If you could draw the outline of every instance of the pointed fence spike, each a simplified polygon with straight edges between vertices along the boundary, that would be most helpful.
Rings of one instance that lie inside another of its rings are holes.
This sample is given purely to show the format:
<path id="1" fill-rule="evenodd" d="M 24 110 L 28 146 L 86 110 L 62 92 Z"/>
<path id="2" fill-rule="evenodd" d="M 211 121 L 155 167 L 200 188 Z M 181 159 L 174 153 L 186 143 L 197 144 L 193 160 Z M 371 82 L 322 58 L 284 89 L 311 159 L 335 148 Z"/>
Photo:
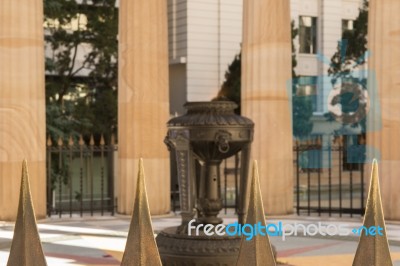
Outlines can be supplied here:
<path id="1" fill-rule="evenodd" d="M 51 147 L 52 145 L 52 141 L 50 135 L 49 135 L 47 139 L 47 146 Z"/>
<path id="2" fill-rule="evenodd" d="M 111 136 L 111 142 L 110 140 L 111 144 L 111 145 L 115 145 L 115 136 L 113 132 Z"/>
<path id="3" fill-rule="evenodd" d="M 268 235 L 262 236 L 258 234 L 250 240 L 246 240 L 246 236 L 242 236 L 240 249 L 237 264 L 239 266 L 243 265 L 254 266 L 275 266 L 276 264 L 275 259 Z M 253 166 L 251 186 L 247 216 L 245 220 L 247 224 L 256 224 L 260 222 L 262 226 L 266 226 L 261 193 L 260 188 L 257 161 L 254 161 Z"/>
<path id="4" fill-rule="evenodd" d="M 74 144 L 74 142 L 72 136 L 70 136 L 69 139 L 68 144 L 69 146 L 73 146 Z"/>
<path id="5" fill-rule="evenodd" d="M 61 137 L 59 137 L 57 141 L 57 145 L 61 147 L 62 145 L 63 147 L 63 141 Z"/>
<path id="6" fill-rule="evenodd" d="M 378 235 L 378 231 L 376 236 L 366 235 L 365 229 L 362 232 L 353 263 L 353 266 L 371 266 L 375 265 L 384 266 L 393 266 L 390 254 L 389 246 L 387 238 L 383 211 L 380 192 L 378 165 L 376 159 L 374 159 L 372 164 L 371 179 L 363 225 L 365 228 L 369 228 L 373 226 L 381 227 L 383 235 Z"/>
<path id="7" fill-rule="evenodd" d="M 322 138 L 323 137 L 319 136 L 317 138 L 317 143 L 316 143 L 319 147 L 322 143 Z"/>
<path id="8" fill-rule="evenodd" d="M 36 220 L 30 191 L 29 179 L 26 159 L 23 161 L 21 183 L 20 191 L 19 204 L 12 243 L 9 258 L 6 266 L 26 266 L 30 265 L 35 266 L 40 266 L 47 265 L 46 262 L 36 224 Z"/>
<path id="9" fill-rule="evenodd" d="M 361 145 L 365 145 L 366 142 L 364 137 L 362 134 L 359 139 L 359 144 Z"/>
<path id="10" fill-rule="evenodd" d="M 78 144 L 81 146 L 85 145 L 84 144 L 84 142 L 82 134 L 81 134 L 79 138 L 79 140 Z"/>
<path id="11" fill-rule="evenodd" d="M 105 140 L 103 134 L 101 134 L 100 143 L 101 146 L 104 146 L 105 144 Z"/>
<path id="12" fill-rule="evenodd" d="M 125 266 L 132 265 L 136 266 L 155 265 L 153 266 L 162 265 L 157 246 L 156 244 L 152 227 L 151 218 L 148 204 L 147 195 L 145 184 L 145 178 L 142 158 L 139 161 L 139 170 L 138 174 L 136 192 L 133 212 L 125 250 L 121 264 L 121 266 Z"/>
<path id="13" fill-rule="evenodd" d="M 93 133 L 90 137 L 90 141 L 89 144 L 90 146 L 94 146 L 95 145 Z"/>
<path id="14" fill-rule="evenodd" d="M 341 145 L 343 145 L 344 141 L 344 137 L 341 135 L 338 140 L 338 144 Z"/>

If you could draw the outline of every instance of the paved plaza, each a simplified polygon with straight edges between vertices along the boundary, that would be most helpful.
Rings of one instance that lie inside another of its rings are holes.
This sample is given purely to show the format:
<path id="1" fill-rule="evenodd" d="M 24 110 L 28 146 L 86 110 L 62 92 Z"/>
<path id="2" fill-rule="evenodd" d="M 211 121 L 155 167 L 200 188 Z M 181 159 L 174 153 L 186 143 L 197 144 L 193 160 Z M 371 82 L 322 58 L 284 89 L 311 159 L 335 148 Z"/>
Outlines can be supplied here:
<path id="1" fill-rule="evenodd" d="M 119 265 L 124 251 L 130 220 L 128 216 L 97 216 L 93 217 L 51 218 L 37 222 L 46 258 L 49 266 L 76 265 Z M 351 265 L 357 246 L 358 236 L 338 236 L 324 237 L 320 235 L 306 237 L 302 236 L 288 237 L 284 242 L 279 236 L 269 238 L 278 251 L 278 261 L 286 265 L 310 266 Z M 324 225 L 329 224 L 342 225 L 349 229 L 361 226 L 362 222 L 361 218 L 344 218 L 284 216 L 266 220 L 270 223 L 277 223 L 282 220 L 283 224 L 289 223 L 316 224 L 320 222 Z M 6 265 L 13 234 L 13 223 L 0 222 L 0 266 Z M 387 230 L 393 263 L 400 266 L 400 223 L 388 221 Z M 153 227 L 156 234 L 164 228 L 179 225 L 180 217 L 172 214 L 167 216 L 153 218 Z M 233 215 L 226 215 L 223 223 L 228 224 L 236 221 Z"/>

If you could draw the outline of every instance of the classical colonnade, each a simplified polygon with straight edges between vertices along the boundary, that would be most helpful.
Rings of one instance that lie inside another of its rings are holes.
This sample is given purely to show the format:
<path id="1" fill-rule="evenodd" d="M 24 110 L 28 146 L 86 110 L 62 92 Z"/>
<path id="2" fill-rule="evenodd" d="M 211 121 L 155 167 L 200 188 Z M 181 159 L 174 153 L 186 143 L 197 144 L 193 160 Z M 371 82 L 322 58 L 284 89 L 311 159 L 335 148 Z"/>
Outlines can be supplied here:
<path id="1" fill-rule="evenodd" d="M 168 80 L 167 17 L 167 0 L 140 1 L 136 0 L 120 0 L 119 40 L 119 90 L 118 105 L 119 137 L 118 212 L 127 214 L 131 213 L 135 189 L 138 160 L 142 156 L 145 163 L 150 206 L 152 214 L 162 214 L 170 211 L 169 157 L 163 141 L 166 131 L 166 123 L 169 117 Z M 37 215 L 41 219 L 46 216 L 46 183 L 45 160 L 46 155 L 45 116 L 43 14 L 43 0 L 1 0 L 0 5 L 0 220 L 14 220 L 17 212 L 21 163 L 25 157 L 29 163 L 32 194 Z M 266 213 L 271 214 L 287 214 L 293 211 L 293 194 L 291 114 L 287 92 L 287 81 L 291 79 L 291 49 L 289 0 L 244 0 L 244 17 L 242 67 L 242 113 L 255 122 L 255 137 L 251 156 L 259 161 L 261 185 Z M 369 117 L 368 125 L 376 130 L 368 135 L 368 145 L 380 152 L 382 195 L 386 219 L 400 219 L 400 194 L 398 190 L 400 186 L 400 63 L 400 2 L 396 0 L 370 0 L 369 37 L 369 48 L 372 55 L 369 61 L 369 69 L 376 74 L 370 76 L 369 90 L 376 90 L 380 106 L 379 110 L 374 110 Z"/>

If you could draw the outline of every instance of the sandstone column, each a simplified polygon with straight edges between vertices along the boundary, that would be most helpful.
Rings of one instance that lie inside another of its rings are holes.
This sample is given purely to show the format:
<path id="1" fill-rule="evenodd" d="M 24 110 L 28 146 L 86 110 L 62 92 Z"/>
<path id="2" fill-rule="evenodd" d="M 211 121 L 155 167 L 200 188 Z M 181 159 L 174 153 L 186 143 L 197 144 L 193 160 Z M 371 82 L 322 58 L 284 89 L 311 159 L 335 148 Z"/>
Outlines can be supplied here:
<path id="1" fill-rule="evenodd" d="M 38 218 L 45 216 L 46 210 L 45 132 L 44 48 L 43 19 L 43 0 L 0 0 L 0 7 L 0 220 L 15 220 L 17 212 L 20 186 L 21 166 L 23 159 L 26 158 L 30 169 L 33 204 Z"/>
<path id="2" fill-rule="evenodd" d="M 168 79 L 167 17 L 167 0 L 120 0 L 119 40 L 119 88 L 118 105 L 119 159 L 118 212 L 128 214 L 132 212 L 138 168 L 138 161 L 142 156 L 146 173 L 146 183 L 151 214 L 160 214 L 170 212 L 170 188 L 169 155 L 163 141 L 167 131 L 166 124 L 169 118 Z"/>
<path id="3" fill-rule="evenodd" d="M 252 148 L 252 158 L 259 161 L 260 182 L 265 211 L 269 214 L 284 214 L 293 212 L 293 189 L 292 132 L 289 96 L 287 94 L 287 84 L 291 79 L 291 41 L 289 0 L 244 0 L 244 16 L 242 54 L 242 114 L 255 121 L 255 133 Z"/>
<path id="4" fill-rule="evenodd" d="M 369 6 L 369 22 L 368 43 L 371 56 L 369 63 L 368 90 L 371 97 L 371 106 L 379 107 L 381 108 L 371 108 L 368 118 L 368 124 L 367 145 L 376 151 L 373 156 L 380 156 L 380 169 L 382 200 L 383 207 L 386 219 L 400 219 L 400 195 L 399 191 L 400 185 L 400 74 L 400 1 L 396 0 L 371 0 Z"/>

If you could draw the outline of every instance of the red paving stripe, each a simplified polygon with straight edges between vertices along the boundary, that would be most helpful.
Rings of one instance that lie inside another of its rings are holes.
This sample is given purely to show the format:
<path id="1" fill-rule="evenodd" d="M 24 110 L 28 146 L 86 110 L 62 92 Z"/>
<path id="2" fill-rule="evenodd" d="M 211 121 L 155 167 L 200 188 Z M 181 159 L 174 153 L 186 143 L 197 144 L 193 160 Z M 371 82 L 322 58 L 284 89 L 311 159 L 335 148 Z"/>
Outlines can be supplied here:
<path id="1" fill-rule="evenodd" d="M 81 264 L 94 265 L 92 264 L 99 265 L 120 265 L 120 262 L 113 257 L 112 256 L 108 256 L 105 254 L 106 257 L 102 258 L 94 258 L 67 254 L 61 253 L 55 253 L 51 252 L 49 253 L 45 253 L 45 256 L 57 258 L 68 259 L 73 260 L 77 263 Z"/>
<path id="2" fill-rule="evenodd" d="M 319 245 L 311 246 L 300 248 L 286 250 L 278 252 L 277 256 L 280 257 L 289 257 L 293 255 L 299 254 L 324 248 L 341 244 L 341 242 L 335 242 L 333 243 L 321 244 Z"/>

